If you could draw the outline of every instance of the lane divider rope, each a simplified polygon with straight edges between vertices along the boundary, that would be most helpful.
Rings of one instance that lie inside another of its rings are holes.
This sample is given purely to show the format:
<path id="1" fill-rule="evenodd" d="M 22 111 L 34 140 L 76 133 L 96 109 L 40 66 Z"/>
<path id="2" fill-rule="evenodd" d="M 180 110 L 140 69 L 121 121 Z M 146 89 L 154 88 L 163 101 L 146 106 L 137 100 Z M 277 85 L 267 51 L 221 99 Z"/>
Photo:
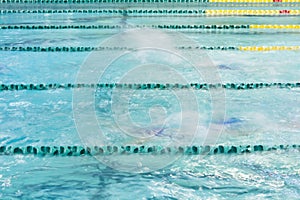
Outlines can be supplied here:
<path id="1" fill-rule="evenodd" d="M 284 25 L 268 24 L 253 24 L 249 25 L 137 25 L 129 26 L 131 25 L 126 26 L 116 25 L 0 25 L 0 29 L 3 30 L 20 30 L 18 29 L 26 30 L 40 30 L 57 29 L 61 30 L 62 29 L 111 29 L 132 28 L 147 28 L 164 29 L 177 30 L 181 29 L 186 30 L 191 30 L 210 29 L 214 30 L 235 29 L 293 29 L 297 30 L 300 29 L 300 24 L 288 24 Z"/>
<path id="2" fill-rule="evenodd" d="M 0 10 L 0 14 L 19 13 L 49 13 L 53 14 L 58 13 L 91 13 L 104 14 L 115 15 L 138 16 L 153 16 L 170 15 L 175 16 L 173 15 L 196 16 L 296 16 L 300 15 L 300 10 L 256 10 L 258 9 L 250 10 L 239 10 L 241 9 L 233 10 L 215 10 L 211 9 L 207 10 L 185 9 L 154 9 L 156 10 L 150 9 L 149 10 L 143 9 L 132 9 L 128 10 L 122 9 L 67 9 L 51 9 L 25 10 L 19 9 L 21 10 Z"/>
<path id="3" fill-rule="evenodd" d="M 1 0 L 0 3 L 5 4 L 9 4 L 14 3 L 19 4 L 17 3 L 24 4 L 22 3 L 37 4 L 43 3 L 48 4 L 84 4 L 89 3 L 87 4 L 96 3 L 212 3 L 216 2 L 221 3 L 299 3 L 300 1 L 300 0 Z"/>
<path id="4" fill-rule="evenodd" d="M 237 50 L 244 51 L 295 51 L 300 50 L 300 46 L 241 46 L 237 48 L 239 49 Z"/>
<path id="5" fill-rule="evenodd" d="M 258 10 L 254 9 L 256 10 L 205 10 L 205 15 L 210 16 L 243 16 L 245 15 L 250 16 L 248 15 L 255 16 L 272 16 L 281 15 L 279 16 L 286 15 L 298 15 L 300 14 L 300 10 Z"/>
<path id="6" fill-rule="evenodd" d="M 221 145 L 215 146 L 200 146 L 196 145 L 190 146 L 167 147 L 161 146 L 151 146 L 141 145 L 137 146 L 133 145 L 109 146 L 93 146 L 89 147 L 79 146 L 28 146 L 22 147 L 4 146 L 0 146 L 0 155 L 26 155 L 49 156 L 96 156 L 119 155 L 130 155 L 134 154 L 139 155 L 167 155 L 165 154 L 174 155 L 178 154 L 185 155 L 205 155 L 228 154 L 240 154 L 260 152 L 268 151 L 289 150 L 296 150 L 300 151 L 300 145 L 293 144 L 295 145 L 275 145 L 271 146 L 265 145 L 250 145 L 228 146 Z"/>
<path id="7" fill-rule="evenodd" d="M 67 46 L 53 47 L 28 46 L 27 47 L 13 46 L 9 46 L 1 47 L 0 45 L 0 51 L 10 51 L 33 52 L 80 52 L 103 51 L 107 50 L 112 51 L 121 51 L 123 50 L 134 51 L 137 49 L 126 47 L 106 47 L 102 46 L 98 47 L 86 46 L 71 47 Z M 180 46 L 175 48 L 182 50 L 219 50 L 224 51 L 228 50 L 241 51 L 296 51 L 300 50 L 300 46 Z"/>
<path id="8" fill-rule="evenodd" d="M 277 83 L 216 83 L 218 84 L 202 83 L 179 84 L 177 83 L 173 84 L 147 83 L 142 84 L 120 83 L 109 83 L 87 84 L 61 84 L 57 83 L 51 84 L 0 84 L 0 91 L 8 91 L 31 90 L 39 91 L 43 90 L 64 89 L 86 88 L 99 89 L 123 89 L 146 90 L 165 90 L 186 89 L 205 90 L 218 89 L 222 88 L 232 90 L 249 90 L 253 89 L 274 88 L 289 89 L 296 88 L 300 88 L 300 82 L 296 83 L 282 83 Z"/>

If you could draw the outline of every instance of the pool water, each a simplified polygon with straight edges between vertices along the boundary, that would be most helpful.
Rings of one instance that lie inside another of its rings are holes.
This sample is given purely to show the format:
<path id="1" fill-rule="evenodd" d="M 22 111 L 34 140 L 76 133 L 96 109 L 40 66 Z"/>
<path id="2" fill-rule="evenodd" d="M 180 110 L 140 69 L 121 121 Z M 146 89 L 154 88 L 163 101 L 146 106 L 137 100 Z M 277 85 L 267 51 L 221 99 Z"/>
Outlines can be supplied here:
<path id="1" fill-rule="evenodd" d="M 12 90 L 0 91 L 0 146 L 64 146 L 144 144 L 159 145 L 236 145 L 263 145 L 267 146 L 299 144 L 300 140 L 300 88 L 266 88 L 251 90 L 222 90 L 220 93 L 208 90 L 136 90 L 103 88 L 94 89 L 77 89 L 35 90 Z M 300 176 L 299 149 L 291 149 L 240 154 L 185 155 L 155 170 L 135 171 L 120 171 L 118 167 L 107 166 L 92 156 L 60 156 L 10 155 L 0 154 L 0 199 L 7 199 L 173 199 L 297 199 L 300 194 Z M 198 55 L 210 65 L 209 72 L 218 74 L 217 80 L 221 83 L 293 83 L 299 82 L 300 68 L 300 50 L 269 51 L 205 50 L 184 50 L 177 50 L 185 55 L 189 51 L 193 55 Z M 131 16 L 78 13 L 50 14 L 38 13 L 1 13 L 0 18 L 0 27 L 8 26 L 69 25 L 144 25 L 148 26 L 163 24 L 222 24 L 289 24 L 300 25 L 300 16 L 220 16 L 214 17 L 196 16 Z M 0 84 L 18 84 L 77 83 L 80 72 L 92 56 L 116 51 L 105 50 L 94 52 L 82 51 L 70 52 L 62 51 L 58 52 L 6 51 L 0 50 Z M 190 63 L 174 54 L 158 49 L 130 51 L 113 61 L 97 81 L 107 83 L 146 83 L 150 82 L 173 83 L 180 81 L 191 83 L 201 83 L 207 80 L 206 74 L 198 75 Z M 234 29 L 229 30 L 193 29 L 161 30 L 162 36 L 166 33 L 179 47 L 188 45 L 209 47 L 272 46 L 300 46 L 299 29 Z M 0 29 L 0 47 L 94 47 L 109 43 L 113 36 L 127 32 L 131 33 L 131 29 Z M 105 140 L 100 139 L 94 135 L 93 126 L 87 122 L 91 117 L 83 110 L 89 105 L 86 96 L 81 96 L 80 105 L 74 103 L 76 95 L 85 90 L 93 92 L 93 108 L 96 120 L 100 124 Z M 48 4 L 8 4 L 1 2 L 0 10 L 13 9 L 46 9 Z M 148 4 L 155 8 L 178 8 L 190 6 L 181 4 Z M 134 40 L 125 42 L 120 40 L 112 44 L 141 45 Z M 153 163 L 163 162 L 159 155 L 148 158 Z M 209 136 L 212 126 L 220 131 L 220 135 Z M 91 5 L 69 4 L 75 8 L 92 8 Z M 210 5 L 198 3 L 194 7 L 207 9 Z M 119 162 L 126 162 L 127 157 L 121 155 Z M 85 127 L 86 133 L 81 133 L 78 127 Z M 295 7 L 282 9 L 298 9 L 299 4 L 295 3 Z M 243 7 L 243 9 L 261 9 L 256 7 Z M 190 42 L 185 43 L 177 38 L 184 38 Z M 110 7 L 125 6 L 117 3 Z M 49 9 L 55 9 L 57 5 L 50 5 Z M 142 35 L 140 39 L 147 38 L 147 35 Z M 171 48 L 170 44 L 166 44 L 166 49 Z M 176 66 L 172 72 L 170 65 Z M 152 41 L 165 41 L 157 38 Z M 228 7 L 221 7 L 217 9 L 228 9 Z M 198 126 L 195 132 L 194 122 Z M 79 117 L 77 109 L 82 112 Z M 137 6 L 133 3 L 126 6 Z M 92 77 L 93 71 L 88 73 Z M 68 4 L 63 5 L 69 9 Z"/>

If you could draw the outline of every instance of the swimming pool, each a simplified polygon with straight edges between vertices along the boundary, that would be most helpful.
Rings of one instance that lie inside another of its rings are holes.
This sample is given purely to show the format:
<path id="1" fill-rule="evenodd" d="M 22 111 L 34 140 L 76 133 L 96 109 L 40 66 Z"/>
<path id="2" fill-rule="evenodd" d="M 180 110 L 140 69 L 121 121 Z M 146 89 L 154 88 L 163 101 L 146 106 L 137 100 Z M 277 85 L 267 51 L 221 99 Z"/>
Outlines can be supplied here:
<path id="1" fill-rule="evenodd" d="M 2 0 L 0 4 L 0 144 L 1 162 L 0 169 L 1 199 L 169 199 L 297 199 L 300 193 L 299 134 L 300 124 L 299 60 L 300 40 L 299 1 L 168 1 L 12 1 Z"/>

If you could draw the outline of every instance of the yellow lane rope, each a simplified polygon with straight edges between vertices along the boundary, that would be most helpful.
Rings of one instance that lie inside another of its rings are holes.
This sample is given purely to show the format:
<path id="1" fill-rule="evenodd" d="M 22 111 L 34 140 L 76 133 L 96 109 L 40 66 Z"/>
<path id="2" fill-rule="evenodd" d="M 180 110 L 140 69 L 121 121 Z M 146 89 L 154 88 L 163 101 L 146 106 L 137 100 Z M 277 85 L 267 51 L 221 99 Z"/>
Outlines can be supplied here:
<path id="1" fill-rule="evenodd" d="M 237 48 L 239 49 L 237 50 L 244 51 L 295 51 L 300 50 L 300 46 L 241 46 Z"/>
<path id="2" fill-rule="evenodd" d="M 222 15 L 230 15 L 234 16 L 247 15 L 266 16 L 270 16 L 270 15 L 274 16 L 279 15 L 300 15 L 300 10 L 205 10 L 205 15 L 211 16 Z"/>
<path id="3" fill-rule="evenodd" d="M 250 27 L 248 28 L 253 29 L 300 29 L 300 23 L 299 25 L 291 24 L 284 25 L 274 24 L 253 24 L 248 26 Z"/>

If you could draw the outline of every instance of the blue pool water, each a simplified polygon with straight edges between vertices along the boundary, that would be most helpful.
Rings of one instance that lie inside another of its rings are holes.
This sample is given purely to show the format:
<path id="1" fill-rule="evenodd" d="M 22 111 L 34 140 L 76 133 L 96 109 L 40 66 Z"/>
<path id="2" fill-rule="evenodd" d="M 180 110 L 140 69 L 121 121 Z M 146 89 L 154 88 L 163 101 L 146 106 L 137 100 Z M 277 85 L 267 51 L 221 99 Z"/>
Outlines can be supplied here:
<path id="1" fill-rule="evenodd" d="M 168 165 L 152 171 L 147 170 L 143 173 L 125 172 L 104 164 L 92 156 L 69 157 L 65 156 L 0 155 L 0 199 L 7 199 L 192 199 L 298 199 L 300 194 L 300 176 L 299 149 L 240 154 L 220 154 L 203 156 L 193 155 L 183 156 Z M 127 90 L 97 89 L 94 93 L 93 107 L 95 115 L 108 144 L 116 145 L 129 144 L 142 144 L 177 145 L 204 144 L 208 132 L 213 128 L 220 130 L 221 134 L 207 142 L 211 145 L 254 145 L 259 144 L 272 146 L 281 144 L 288 145 L 300 143 L 300 90 L 296 88 L 284 89 L 266 88 L 255 90 L 227 90 L 223 93 L 212 94 L 210 91 L 196 90 L 192 93 L 197 104 L 197 110 L 193 110 L 189 107 L 182 111 L 183 103 L 193 104 L 185 91 L 176 90 L 176 94 L 171 90 Z M 92 118 L 83 111 L 78 118 L 74 101 L 74 90 L 57 89 L 40 91 L 30 90 L 0 92 L 0 146 L 55 146 L 96 144 L 103 145 L 103 141 L 94 136 L 87 119 L 86 133 L 78 133 L 80 119 Z M 218 74 L 218 80 L 225 83 L 294 82 L 299 81 L 300 69 L 300 51 L 268 51 L 264 52 L 238 51 L 196 51 L 203 56 Z M 0 84 L 75 83 L 84 64 L 94 52 L 34 52 L 0 51 Z M 200 30 L 174 30 L 168 33 L 172 38 L 178 32 L 194 42 L 195 46 L 300 46 L 299 30 L 226 30 L 222 31 Z M 18 47 L 39 46 L 43 47 L 72 46 L 96 46 L 124 30 L 4 30 L 0 29 L 0 47 Z M 155 60 L 161 63 L 169 61 L 173 65 L 180 65 L 183 61 L 178 58 L 159 51 L 137 51 L 114 61 L 103 75 L 101 80 L 107 82 L 125 82 L 137 80 L 158 80 L 169 83 L 173 77 L 170 71 L 164 72 L 165 67 L 148 69 L 147 67 L 130 71 L 128 66 L 151 63 Z M 96 14 L 0 14 L 0 25 L 92 25 L 105 24 L 112 25 L 124 23 L 124 18 L 117 16 L 100 16 Z M 127 17 L 125 23 L 133 25 L 142 24 L 300 24 L 299 16 L 289 17 Z M 205 77 L 197 75 L 187 63 L 185 68 L 178 68 L 178 73 L 188 78 L 188 82 L 204 82 Z M 158 155 L 148 158 L 153 165 L 163 161 Z M 198 128 L 196 132 L 193 128 L 193 120 L 196 115 Z M 127 123 L 126 113 L 130 113 L 131 124 Z M 119 162 L 126 162 L 127 156 L 121 156 Z M 182 125 L 181 116 L 187 120 Z M 182 126 L 184 131 L 176 134 Z M 135 74 L 126 77 L 123 74 Z"/>

